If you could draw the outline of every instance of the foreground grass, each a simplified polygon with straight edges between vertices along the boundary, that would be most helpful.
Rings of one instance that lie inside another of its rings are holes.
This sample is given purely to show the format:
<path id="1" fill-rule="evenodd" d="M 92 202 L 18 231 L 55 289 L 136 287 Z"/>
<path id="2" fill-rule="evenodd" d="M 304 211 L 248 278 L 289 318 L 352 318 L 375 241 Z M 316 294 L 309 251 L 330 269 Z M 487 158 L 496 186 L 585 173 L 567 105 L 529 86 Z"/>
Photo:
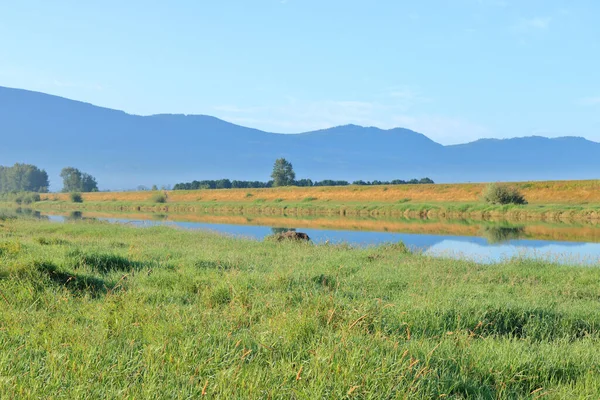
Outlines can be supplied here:
<path id="1" fill-rule="evenodd" d="M 291 243 L 258 242 L 165 228 L 138 229 L 95 222 L 56 224 L 26 220 L 0 220 L 0 398 L 201 398 L 374 398 L 596 398 L 600 390 L 600 354 L 599 269 L 556 266 L 527 260 L 489 266 L 408 254 L 400 244 L 367 249 Z"/>

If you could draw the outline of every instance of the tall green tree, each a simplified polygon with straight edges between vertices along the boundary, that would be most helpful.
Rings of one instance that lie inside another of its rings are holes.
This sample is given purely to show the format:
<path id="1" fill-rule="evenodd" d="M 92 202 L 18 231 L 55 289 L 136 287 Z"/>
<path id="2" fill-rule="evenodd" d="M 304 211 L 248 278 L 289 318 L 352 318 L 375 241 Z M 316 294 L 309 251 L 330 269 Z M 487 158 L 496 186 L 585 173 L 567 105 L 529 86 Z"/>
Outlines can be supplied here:
<path id="1" fill-rule="evenodd" d="M 0 192 L 20 192 L 24 191 L 31 192 L 47 192 L 49 185 L 48 175 L 45 170 L 41 170 L 36 166 L 28 164 L 24 164 L 16 163 L 13 167 L 8 167 L 0 166 Z"/>
<path id="2" fill-rule="evenodd" d="M 290 186 L 294 184 L 295 175 L 292 164 L 284 158 L 278 158 L 275 162 L 271 176 L 273 180 L 273 186 Z"/>
<path id="3" fill-rule="evenodd" d="M 76 168 L 70 167 L 66 167 L 62 169 L 60 176 L 63 180 L 63 192 L 91 192 L 98 191 L 97 181 L 94 177 L 86 173 L 82 173 L 81 171 Z"/>

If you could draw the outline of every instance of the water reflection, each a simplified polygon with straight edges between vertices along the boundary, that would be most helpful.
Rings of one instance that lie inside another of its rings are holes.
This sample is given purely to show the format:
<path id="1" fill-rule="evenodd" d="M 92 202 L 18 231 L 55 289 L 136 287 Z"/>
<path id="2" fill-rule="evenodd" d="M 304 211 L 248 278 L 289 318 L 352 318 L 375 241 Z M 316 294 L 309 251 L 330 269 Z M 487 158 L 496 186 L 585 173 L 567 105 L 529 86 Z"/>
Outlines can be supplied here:
<path id="1" fill-rule="evenodd" d="M 168 215 L 163 213 L 153 213 L 152 215 L 152 219 L 154 220 L 161 221 L 165 221 L 168 219 Z"/>
<path id="2" fill-rule="evenodd" d="M 99 219 L 97 218 L 85 216 L 84 215 L 81 211 L 71 211 L 69 214 L 64 217 L 66 221 L 74 222 L 77 221 L 95 221 Z"/>
<path id="3" fill-rule="evenodd" d="M 494 225 L 487 225 L 482 228 L 482 236 L 488 239 L 488 242 L 492 244 L 497 243 L 501 243 L 521 238 L 525 236 L 525 226 Z"/>
<path id="4" fill-rule="evenodd" d="M 70 221 L 75 221 L 82 220 L 83 218 L 83 213 L 80 211 L 73 211 L 65 218 Z"/>
<path id="5" fill-rule="evenodd" d="M 25 217 L 39 219 L 43 219 L 47 220 L 49 218 L 46 216 L 41 214 L 41 212 L 30 208 L 25 208 L 19 207 L 15 209 L 15 216 L 21 217 Z"/>
<path id="6" fill-rule="evenodd" d="M 293 232 L 297 231 L 296 230 L 296 228 L 278 227 L 272 227 L 271 230 L 272 234 L 275 235 L 276 235 L 292 231 Z"/>
<path id="7" fill-rule="evenodd" d="M 182 228 L 210 231 L 258 240 L 262 240 L 269 235 L 297 230 L 308 234 L 314 243 L 344 243 L 362 247 L 402 241 L 413 251 L 421 252 L 427 255 L 459 258 L 488 263 L 516 257 L 532 258 L 547 261 L 594 265 L 600 265 L 600 226 L 572 226 L 556 225 L 493 223 L 470 221 L 451 223 L 444 221 L 392 221 L 370 220 L 366 221 L 334 219 L 324 221 L 303 219 L 280 219 L 281 225 L 262 225 L 274 218 L 222 217 L 208 216 L 209 221 L 215 220 L 220 222 L 191 222 L 203 216 L 190 215 L 188 220 L 182 215 L 155 214 L 140 218 L 125 218 L 118 215 L 102 214 L 92 214 L 96 219 L 113 223 L 122 223 L 142 227 L 164 225 Z M 61 221 L 85 220 L 89 217 L 77 211 L 65 216 L 50 216 L 52 221 Z M 223 223 L 219 221 L 237 221 Z M 365 225 L 370 230 L 363 230 Z M 174 217 L 181 220 L 173 221 Z"/>

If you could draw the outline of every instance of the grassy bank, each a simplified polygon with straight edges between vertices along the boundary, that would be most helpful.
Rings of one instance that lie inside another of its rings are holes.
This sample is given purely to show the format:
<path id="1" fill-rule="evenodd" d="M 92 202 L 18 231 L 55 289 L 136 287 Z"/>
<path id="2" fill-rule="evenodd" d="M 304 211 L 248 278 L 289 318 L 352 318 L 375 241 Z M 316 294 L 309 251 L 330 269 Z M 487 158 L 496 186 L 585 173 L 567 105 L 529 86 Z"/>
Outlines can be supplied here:
<path id="1" fill-rule="evenodd" d="M 220 202 L 212 200 L 187 203 L 170 200 L 166 203 L 156 203 L 145 201 L 97 201 L 89 200 L 82 203 L 75 203 L 59 200 L 50 200 L 34 203 L 32 207 L 42 210 L 58 210 L 152 212 L 163 212 L 236 215 L 308 216 L 395 217 L 445 219 L 500 220 L 527 221 L 595 221 L 600 220 L 600 206 L 588 205 L 489 205 L 482 202 L 470 203 L 414 203 L 402 200 L 392 204 L 375 201 L 361 203 L 336 203 L 328 201 L 309 198 L 300 202 L 258 199 L 244 202 Z"/>
<path id="2" fill-rule="evenodd" d="M 56 223 L 6 219 L 0 226 L 0 398 L 197 398 L 203 395 L 213 398 L 594 398 L 600 391 L 600 319 L 598 308 L 600 269 L 558 266 L 519 260 L 491 266 L 408 254 L 401 245 L 364 249 L 291 243 L 255 242 L 166 228 L 139 229 L 96 222 Z"/>
<path id="3" fill-rule="evenodd" d="M 69 209 L 104 211 L 140 211 L 221 214 L 234 214 L 301 216 L 315 215 L 384 216 L 419 218 L 539 220 L 600 220 L 600 181 L 564 181 L 560 182 L 530 182 L 513 184 L 523 193 L 529 204 L 524 206 L 497 206 L 485 204 L 481 199 L 481 194 L 485 188 L 484 184 L 371 186 L 325 187 L 298 188 L 294 187 L 263 189 L 232 189 L 165 192 L 164 203 L 155 201 L 158 192 L 108 192 L 83 194 L 83 204 L 70 203 L 68 194 L 42 194 L 42 202 L 36 203 L 35 208 L 64 210 Z"/>
<path id="4" fill-rule="evenodd" d="M 486 184 L 470 184 L 396 185 L 326 187 L 285 187 L 265 189 L 230 189 L 214 190 L 168 191 L 168 201 L 175 203 L 189 203 L 213 201 L 219 203 L 250 203 L 260 200 L 267 202 L 283 201 L 290 203 L 305 202 L 310 199 L 337 204 L 363 204 L 373 202 L 387 204 L 394 204 L 400 201 L 416 203 L 475 203 L 480 201 Z M 517 188 L 525 197 L 530 204 L 585 205 L 600 205 L 600 180 L 578 181 L 517 182 L 509 185 Z M 132 203 L 149 202 L 155 192 L 104 192 L 83 194 L 84 200 L 92 202 L 122 201 Z M 68 194 L 49 194 L 42 197 L 63 200 L 68 200 Z"/>

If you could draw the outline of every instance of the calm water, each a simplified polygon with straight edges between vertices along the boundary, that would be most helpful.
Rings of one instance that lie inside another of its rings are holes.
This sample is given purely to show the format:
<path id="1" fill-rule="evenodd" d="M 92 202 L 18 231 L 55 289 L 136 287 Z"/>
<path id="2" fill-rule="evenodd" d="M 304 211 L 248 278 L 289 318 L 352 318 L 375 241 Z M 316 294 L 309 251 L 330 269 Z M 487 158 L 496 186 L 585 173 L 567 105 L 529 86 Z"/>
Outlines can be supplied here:
<path id="1" fill-rule="evenodd" d="M 523 226 L 513 228 L 504 226 L 499 227 L 489 235 L 489 228 L 487 237 L 389 232 L 316 229 L 299 226 L 295 230 L 306 232 L 314 243 L 346 243 L 357 246 L 373 246 L 385 243 L 402 241 L 413 250 L 429 255 L 466 259 L 484 263 L 492 263 L 516 257 L 530 258 L 568 264 L 582 264 L 600 267 L 600 237 L 594 233 L 589 242 L 537 240 L 520 238 L 524 230 Z M 117 218 L 98 218 L 96 219 L 142 227 L 163 225 L 195 230 L 201 230 L 260 240 L 278 231 L 289 230 L 289 228 L 275 228 L 245 224 L 244 225 L 160 220 L 161 221 Z M 51 215 L 46 216 L 53 221 L 62 222 L 68 219 L 75 219 L 85 217 L 78 213 L 70 217 Z"/>

